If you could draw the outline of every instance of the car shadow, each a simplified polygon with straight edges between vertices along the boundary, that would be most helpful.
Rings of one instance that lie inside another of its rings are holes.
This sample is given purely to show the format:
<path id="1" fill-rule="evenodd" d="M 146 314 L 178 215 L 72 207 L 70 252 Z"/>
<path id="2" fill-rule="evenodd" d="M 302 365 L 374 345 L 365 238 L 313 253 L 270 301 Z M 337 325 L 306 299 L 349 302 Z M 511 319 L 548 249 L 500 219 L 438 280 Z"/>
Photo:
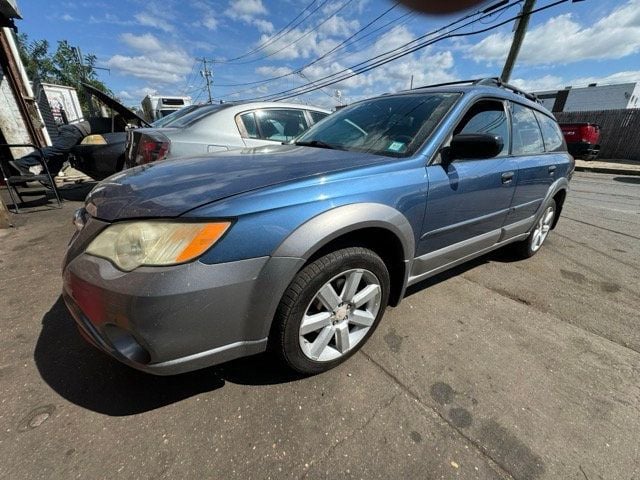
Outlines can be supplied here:
<path id="1" fill-rule="evenodd" d="M 509 247 L 504 247 L 468 261 L 460 265 L 417 283 L 408 287 L 405 293 L 405 298 L 418 293 L 430 287 L 462 274 L 475 268 L 481 265 L 493 262 L 504 263 L 510 263 L 522 261 Z"/>
<path id="2" fill-rule="evenodd" d="M 629 176 L 627 177 L 619 176 L 613 178 L 613 181 L 621 183 L 636 184 L 640 184 L 640 177 L 633 177 Z"/>
<path id="3" fill-rule="evenodd" d="M 42 329 L 34 351 L 35 363 L 42 378 L 51 388 L 64 398 L 77 405 L 96 412 L 112 416 L 125 416 L 137 414 L 163 407 L 202 393 L 215 391 L 223 387 L 226 382 L 247 385 L 264 385 L 291 382 L 304 377 L 288 371 L 273 355 L 263 354 L 237 360 L 218 366 L 174 376 L 157 376 L 141 372 L 120 363 L 88 344 L 80 335 L 60 296 L 42 320 Z"/>
<path id="4" fill-rule="evenodd" d="M 95 186 L 98 182 L 94 180 L 71 184 L 65 185 L 58 188 L 60 195 L 64 200 L 75 201 L 84 201 L 86 197 Z"/>

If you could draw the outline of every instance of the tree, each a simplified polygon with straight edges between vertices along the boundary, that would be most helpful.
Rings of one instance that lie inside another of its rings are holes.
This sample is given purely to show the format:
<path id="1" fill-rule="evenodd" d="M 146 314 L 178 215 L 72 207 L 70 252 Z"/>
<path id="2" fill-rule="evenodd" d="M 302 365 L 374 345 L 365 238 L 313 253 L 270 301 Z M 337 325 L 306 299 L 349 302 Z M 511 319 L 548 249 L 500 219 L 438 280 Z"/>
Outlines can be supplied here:
<path id="1" fill-rule="evenodd" d="M 59 41 L 55 53 L 51 54 L 49 50 L 49 43 L 45 40 L 29 41 L 28 36 L 23 33 L 17 36 L 19 50 L 29 78 L 40 82 L 51 83 L 73 87 L 78 90 L 82 108 L 85 114 L 91 111 L 89 100 L 80 86 L 82 81 L 112 96 L 111 91 L 98 79 L 95 67 L 97 58 L 94 54 L 84 55 L 81 65 L 75 49 L 65 40 Z"/>

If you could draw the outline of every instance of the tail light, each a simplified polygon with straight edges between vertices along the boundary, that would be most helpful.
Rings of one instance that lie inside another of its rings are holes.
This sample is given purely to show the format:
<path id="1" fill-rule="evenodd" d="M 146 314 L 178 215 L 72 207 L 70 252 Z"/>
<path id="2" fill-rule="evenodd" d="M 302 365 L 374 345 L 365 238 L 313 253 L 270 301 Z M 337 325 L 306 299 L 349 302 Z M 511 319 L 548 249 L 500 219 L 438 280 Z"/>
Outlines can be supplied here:
<path id="1" fill-rule="evenodd" d="M 139 142 L 135 162 L 138 165 L 145 164 L 164 159 L 169 152 L 170 142 L 169 138 L 159 133 L 154 133 L 152 134 L 143 134 Z"/>

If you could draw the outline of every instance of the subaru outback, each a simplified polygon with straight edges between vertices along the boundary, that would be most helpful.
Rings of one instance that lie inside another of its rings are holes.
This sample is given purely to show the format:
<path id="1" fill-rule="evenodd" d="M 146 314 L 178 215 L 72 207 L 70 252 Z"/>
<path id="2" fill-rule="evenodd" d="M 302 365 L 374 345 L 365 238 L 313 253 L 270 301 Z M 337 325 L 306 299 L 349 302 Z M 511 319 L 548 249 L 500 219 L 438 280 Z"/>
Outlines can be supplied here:
<path id="1" fill-rule="evenodd" d="M 398 305 L 408 286 L 507 244 L 523 257 L 536 255 L 559 219 L 574 166 L 555 118 L 531 96 L 495 79 L 426 87 L 361 101 L 328 116 L 289 144 L 234 151 L 200 157 L 158 162 L 121 172 L 97 185 L 74 218 L 77 230 L 65 256 L 63 297 L 83 336 L 94 345 L 128 365 L 150 373 L 166 375 L 189 371 L 272 349 L 292 368 L 309 375 L 327 370 L 350 358 L 374 332 L 388 305 Z"/>

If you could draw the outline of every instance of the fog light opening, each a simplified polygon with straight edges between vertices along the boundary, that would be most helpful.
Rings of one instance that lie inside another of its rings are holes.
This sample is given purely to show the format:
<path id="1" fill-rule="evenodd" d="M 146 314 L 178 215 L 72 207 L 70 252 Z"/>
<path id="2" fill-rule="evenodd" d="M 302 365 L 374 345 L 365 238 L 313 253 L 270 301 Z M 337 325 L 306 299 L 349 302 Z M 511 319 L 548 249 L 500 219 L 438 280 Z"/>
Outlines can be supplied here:
<path id="1" fill-rule="evenodd" d="M 131 333 L 113 324 L 109 324 L 104 327 L 104 332 L 114 349 L 120 354 L 132 362 L 147 365 L 151 360 L 149 352 L 135 339 Z"/>

